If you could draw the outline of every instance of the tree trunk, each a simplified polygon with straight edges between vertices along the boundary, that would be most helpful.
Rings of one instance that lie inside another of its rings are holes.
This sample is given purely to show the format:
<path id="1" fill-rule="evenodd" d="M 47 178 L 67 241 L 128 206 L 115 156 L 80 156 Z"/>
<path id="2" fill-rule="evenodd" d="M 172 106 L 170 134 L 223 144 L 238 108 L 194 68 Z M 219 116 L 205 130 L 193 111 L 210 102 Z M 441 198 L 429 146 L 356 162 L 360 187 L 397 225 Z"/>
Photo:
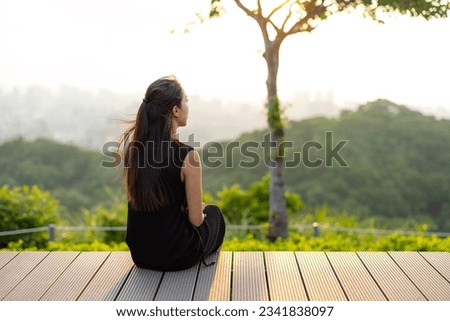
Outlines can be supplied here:
<path id="1" fill-rule="evenodd" d="M 269 167 L 270 177 L 270 189 L 269 193 L 270 197 L 269 202 L 270 206 L 269 215 L 269 239 L 274 240 L 279 237 L 283 239 L 287 238 L 288 232 L 288 227 L 286 207 L 286 203 L 284 195 L 284 181 L 283 170 L 285 166 L 283 142 L 284 140 L 284 127 L 281 120 L 281 114 L 277 92 L 277 78 L 279 62 L 279 51 L 281 42 L 276 40 L 272 41 L 265 40 L 265 52 L 264 57 L 267 63 L 268 70 L 267 85 L 268 98 L 267 107 L 268 123 L 271 136 L 271 141 L 276 142 L 274 150 L 270 154 L 270 163 Z"/>

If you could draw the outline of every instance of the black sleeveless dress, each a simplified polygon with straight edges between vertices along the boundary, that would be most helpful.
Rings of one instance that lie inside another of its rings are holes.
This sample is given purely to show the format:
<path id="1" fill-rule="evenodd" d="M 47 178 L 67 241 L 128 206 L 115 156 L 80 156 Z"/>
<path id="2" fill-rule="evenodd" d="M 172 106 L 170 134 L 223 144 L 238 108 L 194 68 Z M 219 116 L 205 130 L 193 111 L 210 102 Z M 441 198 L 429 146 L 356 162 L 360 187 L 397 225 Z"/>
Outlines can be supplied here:
<path id="1" fill-rule="evenodd" d="M 220 209 L 214 205 L 209 205 L 205 207 L 206 218 L 201 226 L 197 228 L 190 223 L 187 213 L 187 204 L 184 184 L 181 180 L 180 174 L 184 159 L 193 148 L 176 140 L 171 142 L 170 148 L 173 158 L 168 167 L 164 168 L 165 181 L 171 192 L 172 202 L 167 206 L 159 211 L 150 213 L 137 211 L 128 204 L 128 214 L 126 238 L 126 242 L 130 250 L 133 261 L 138 267 L 162 271 L 174 271 L 188 268 L 200 261 L 205 257 L 219 248 L 223 241 L 225 230 L 225 223 Z"/>

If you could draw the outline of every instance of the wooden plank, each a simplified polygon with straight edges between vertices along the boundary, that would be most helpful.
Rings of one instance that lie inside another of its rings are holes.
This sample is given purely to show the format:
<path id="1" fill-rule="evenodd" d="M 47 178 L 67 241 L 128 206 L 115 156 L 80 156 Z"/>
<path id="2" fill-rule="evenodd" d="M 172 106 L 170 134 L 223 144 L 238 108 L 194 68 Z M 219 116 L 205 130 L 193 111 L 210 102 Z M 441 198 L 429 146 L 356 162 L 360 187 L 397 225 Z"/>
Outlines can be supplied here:
<path id="1" fill-rule="evenodd" d="M 110 252 L 82 252 L 68 267 L 60 276 L 56 281 L 41 298 L 41 300 L 48 301 L 75 301 L 106 259 Z"/>
<path id="2" fill-rule="evenodd" d="M 39 300 L 77 256 L 80 252 L 52 252 L 46 256 L 44 260 L 29 273 L 18 286 L 5 297 L 4 300 L 29 301 L 35 301 Z"/>
<path id="3" fill-rule="evenodd" d="M 358 255 L 389 301 L 424 301 L 426 299 L 393 260 L 386 252 L 358 252 Z"/>
<path id="4" fill-rule="evenodd" d="M 140 268 L 135 265 L 131 272 L 119 294 L 116 299 L 118 301 L 152 301 L 154 298 L 159 285 L 161 280 L 163 276 L 163 272 Z"/>
<path id="5" fill-rule="evenodd" d="M 308 296 L 311 301 L 343 301 L 347 300 L 346 296 L 324 252 L 295 252 L 297 259 L 304 281 Z"/>
<path id="6" fill-rule="evenodd" d="M 212 254 L 205 259 L 207 263 L 213 261 L 217 262 L 213 266 L 207 267 L 201 265 L 193 298 L 194 301 L 203 301 L 207 300 L 212 301 L 230 301 L 231 286 L 232 252 L 220 252 L 220 254 L 216 252 L 217 253 Z"/>
<path id="7" fill-rule="evenodd" d="M 50 253 L 48 252 L 20 252 L 16 257 L 3 267 L 0 271 L 0 301 L 12 290 Z"/>
<path id="8" fill-rule="evenodd" d="M 191 301 L 193 297 L 196 282 L 200 263 L 187 269 L 179 271 L 171 272 L 165 272 L 162 281 L 155 297 L 155 301 Z"/>
<path id="9" fill-rule="evenodd" d="M 8 252 L 0 252 L 0 269 L 4 266 L 10 261 L 17 255 L 20 253 L 15 251 L 10 251 Z"/>
<path id="10" fill-rule="evenodd" d="M 341 285 L 350 301 L 386 301 L 386 298 L 355 252 L 327 252 L 326 254 L 339 280 Z"/>
<path id="11" fill-rule="evenodd" d="M 80 301 L 114 301 L 134 265 L 130 253 L 125 251 L 123 252 L 112 252 L 86 287 L 78 299 Z"/>
<path id="12" fill-rule="evenodd" d="M 269 296 L 265 272 L 263 252 L 235 252 L 233 260 L 232 300 L 233 301 L 269 301 Z"/>
<path id="13" fill-rule="evenodd" d="M 265 252 L 264 254 L 268 281 L 269 291 L 271 301 L 307 301 L 308 299 L 306 292 L 297 263 L 294 252 Z"/>
<path id="14" fill-rule="evenodd" d="M 450 282 L 450 253 L 448 252 L 420 252 L 421 255 L 449 282 Z"/>
<path id="15" fill-rule="evenodd" d="M 428 300 L 433 301 L 450 301 L 450 283 L 435 270 L 418 252 L 389 252 L 389 254 Z"/>

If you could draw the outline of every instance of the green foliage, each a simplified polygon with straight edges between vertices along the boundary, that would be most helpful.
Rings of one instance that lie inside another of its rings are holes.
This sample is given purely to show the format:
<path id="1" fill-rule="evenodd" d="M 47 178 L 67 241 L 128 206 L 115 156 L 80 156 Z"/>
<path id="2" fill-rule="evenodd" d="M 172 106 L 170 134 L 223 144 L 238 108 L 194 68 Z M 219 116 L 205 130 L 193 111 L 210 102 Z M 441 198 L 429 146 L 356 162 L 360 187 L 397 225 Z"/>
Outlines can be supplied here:
<path id="1" fill-rule="evenodd" d="M 269 176 L 267 173 L 262 180 L 251 183 L 247 190 L 242 189 L 239 185 L 235 184 L 230 187 L 225 187 L 217 193 L 218 201 L 218 205 L 228 220 L 232 224 L 238 224 L 247 225 L 260 224 L 268 221 L 269 205 Z M 294 193 L 286 192 L 285 195 L 288 216 L 301 210 L 303 206 L 300 196 Z"/>
<path id="2" fill-rule="evenodd" d="M 316 221 L 323 227 L 349 227 L 427 231 L 450 231 L 450 173 L 449 169 L 450 155 L 448 144 L 450 137 L 450 120 L 438 120 L 384 100 L 379 100 L 361 106 L 357 111 L 344 112 L 337 119 L 316 118 L 289 123 L 286 129 L 286 139 L 293 141 L 294 147 L 288 150 L 287 159 L 291 158 L 293 152 L 301 152 L 302 143 L 313 140 L 324 143 L 324 131 L 332 131 L 334 143 L 343 138 L 350 141 L 342 150 L 341 154 L 348 164 L 349 168 L 331 167 L 307 168 L 303 165 L 285 170 L 286 186 L 292 193 L 286 193 L 290 225 L 300 224 L 309 225 Z M 40 188 L 4 187 L 0 190 L 0 230 L 12 230 L 20 228 L 39 227 L 52 223 L 63 225 L 124 226 L 126 218 L 126 202 L 123 191 L 113 184 L 121 185 L 121 181 L 113 178 L 103 180 L 99 164 L 82 151 L 77 157 L 76 148 L 42 140 L 33 143 L 17 140 L 0 146 L 1 181 L 17 184 L 26 181 L 38 180 Z M 262 235 L 267 228 L 268 198 L 268 179 L 266 166 L 262 163 L 255 168 L 221 167 L 213 169 L 205 167 L 203 172 L 205 192 L 202 199 L 206 203 L 218 203 L 231 224 L 264 224 Z M 74 243 L 90 242 L 94 239 L 104 242 L 121 242 L 124 238 L 123 232 L 81 232 L 57 231 L 57 240 Z M 0 238 L 4 246 L 6 242 L 23 238 L 26 246 L 44 246 L 48 236 L 46 232 Z M 240 136 L 239 141 L 262 141 L 265 131 L 256 131 Z M 63 211 L 70 220 L 58 223 L 55 197 L 63 199 L 67 207 L 58 206 L 58 212 Z M 248 231 L 233 231 L 234 235 L 244 237 Z M 76 175 L 81 175 L 77 184 L 65 184 L 66 179 L 75 183 Z M 43 186 L 52 187 L 51 194 L 42 190 Z M 41 164 L 32 170 L 26 170 L 26 164 L 30 166 Z M 232 155 L 238 163 L 240 155 L 236 153 Z M 323 153 L 317 152 L 314 156 L 323 157 Z M 117 175 L 117 170 L 110 170 L 112 174 Z M 74 212 L 66 211 L 69 206 Z"/>
<path id="3" fill-rule="evenodd" d="M 420 16 L 428 20 L 434 18 L 443 18 L 448 16 L 448 12 L 450 9 L 450 3 L 445 0 L 437 0 L 433 1 L 427 0 L 416 0 L 412 1 L 396 0 L 360 0 L 358 1 L 337 1 L 352 7 L 362 4 L 364 6 L 366 15 L 367 15 L 374 19 L 382 22 L 383 14 L 388 13 L 398 13 L 414 17 L 418 17 Z"/>
<path id="4" fill-rule="evenodd" d="M 86 225 L 86 226 L 93 227 L 121 227 L 126 226 L 127 212 L 127 203 L 113 203 L 108 209 L 102 206 L 98 206 L 92 210 L 83 209 Z M 114 242 L 118 243 L 122 242 L 125 238 L 125 232 L 121 231 L 106 231 L 99 233 L 100 232 L 89 231 L 86 236 L 86 239 L 93 239 L 94 237 L 101 240 L 106 243 Z"/>
<path id="5" fill-rule="evenodd" d="M 311 20 L 317 19 L 324 20 L 340 11 L 350 11 L 356 8 L 363 8 L 365 15 L 377 21 L 382 22 L 385 17 L 386 13 L 397 13 L 414 17 L 422 17 L 428 20 L 434 18 L 446 18 L 450 9 L 450 3 L 446 0 L 437 0 L 433 1 L 427 0 L 416 0 L 412 1 L 398 0 L 356 0 L 352 1 L 344 0 L 333 0 L 334 5 L 325 4 L 317 1 L 315 6 L 311 6 L 308 1 L 297 1 L 297 5 L 294 9 L 294 14 L 299 17 L 304 17 L 307 13 L 311 16 Z M 222 0 L 211 0 L 209 18 L 213 18 L 220 17 L 225 10 L 221 5 Z M 268 12 L 275 10 L 277 11 L 283 7 L 287 9 L 293 1 L 288 1 L 279 7 L 280 3 L 277 3 L 268 8 L 265 5 L 262 9 Z M 254 14 L 262 14 L 256 9 L 249 9 Z M 306 26 L 302 30 L 309 30 Z M 294 19 L 293 23 L 298 22 Z M 307 23 L 313 23 L 312 20 Z"/>
<path id="6" fill-rule="evenodd" d="M 439 238 L 435 236 L 426 237 L 424 236 L 404 236 L 392 234 L 392 235 L 378 237 L 370 234 L 358 235 L 328 232 L 325 236 L 320 237 L 316 237 L 299 234 L 294 232 L 290 232 L 288 238 L 284 241 L 278 239 L 274 242 L 264 239 L 257 239 L 252 234 L 248 234 L 245 238 L 239 238 L 235 237 L 230 240 L 225 241 L 222 247 L 222 251 L 445 251 L 450 252 L 450 237 L 444 238 Z"/>
<path id="7" fill-rule="evenodd" d="M 29 142 L 19 138 L 0 145 L 0 154 L 1 182 L 10 186 L 38 185 L 42 188 L 51 192 L 53 196 L 60 201 L 60 213 L 68 224 L 77 225 L 81 223 L 82 217 L 73 213 L 79 213 L 82 208 L 90 208 L 100 205 L 108 205 L 115 195 L 124 195 L 122 184 L 120 179 L 121 171 L 113 168 L 105 168 L 100 166 L 103 156 L 99 152 L 84 150 L 74 145 L 66 145 L 45 139 L 39 139 Z"/>
<path id="8" fill-rule="evenodd" d="M 283 111 L 280 107 L 280 103 L 278 97 L 272 97 L 272 101 L 266 104 L 267 114 L 267 119 L 269 126 L 269 127 L 273 129 L 275 133 L 277 133 L 279 137 L 282 137 L 284 131 L 285 121 L 283 118 Z"/>
<path id="9" fill-rule="evenodd" d="M 58 223 L 56 212 L 58 207 L 58 201 L 51 197 L 49 192 L 44 191 L 35 186 L 31 187 L 27 186 L 11 188 L 5 184 L 0 190 L 0 231 L 6 231 L 31 228 L 46 226 L 51 223 Z M 35 233 L 15 236 L 5 236 L 0 238 L 0 248 L 5 246 L 7 242 L 21 238 L 26 246 L 44 246 L 47 241 L 47 233 Z"/>
<path id="10" fill-rule="evenodd" d="M 332 119 L 320 117 L 298 121 L 292 121 L 287 124 L 285 139 L 293 143 L 293 147 L 286 150 L 286 161 L 294 160 L 294 152 L 303 155 L 302 145 L 313 140 L 325 146 L 325 132 L 330 131 L 333 135 L 333 147 L 341 140 L 348 140 L 347 144 L 340 150 L 339 154 L 349 166 L 341 167 L 335 161 L 329 166 L 322 165 L 315 168 L 307 167 L 303 162 L 294 167 L 285 169 L 285 186 L 290 190 L 301 195 L 303 202 L 311 208 L 319 207 L 325 204 L 339 212 L 347 212 L 357 215 L 360 220 L 374 217 L 404 220 L 408 218 L 415 218 L 419 221 L 427 218 L 430 230 L 450 231 L 450 172 L 449 168 L 450 152 L 448 145 L 450 138 L 450 120 L 444 119 L 438 120 L 385 100 L 377 100 L 361 106 L 358 110 L 343 112 L 338 118 Z M 232 186 L 237 180 L 244 190 L 265 172 L 266 168 L 262 161 L 264 152 L 262 147 L 256 150 L 261 161 L 255 168 L 204 168 L 203 173 L 204 188 L 213 193 L 219 191 L 225 186 Z M 237 140 L 241 142 L 248 141 L 263 142 L 267 130 L 258 130 L 244 135 Z M 319 151 L 313 149 L 309 159 L 326 159 L 325 148 Z M 245 157 L 238 155 L 233 155 L 236 164 Z M 223 142 L 225 146 L 230 142 Z"/>
<path id="11" fill-rule="evenodd" d="M 95 240 L 91 242 L 80 243 L 60 242 L 50 242 L 44 247 L 28 246 L 21 240 L 15 242 L 10 242 L 5 250 L 10 251 L 71 251 L 128 251 L 128 247 L 125 242 L 115 243 L 116 242 L 106 243 L 102 243 L 101 241 Z"/>
<path id="12" fill-rule="evenodd" d="M 291 231 L 288 238 L 284 241 L 278 239 L 274 242 L 269 241 L 265 238 L 259 239 L 251 234 L 241 238 L 235 237 L 225 240 L 222 246 L 222 251 L 443 251 L 450 252 L 450 237 L 445 238 L 418 236 L 404 236 L 392 234 L 392 235 L 378 237 L 370 234 L 360 235 L 356 235 L 345 233 L 339 233 L 329 232 L 325 235 L 321 237 L 314 237 L 310 235 L 301 234 Z M 2 250 L 13 251 L 35 251 L 39 250 L 56 251 L 127 251 L 128 248 L 125 242 L 119 242 L 103 243 L 96 241 L 85 243 L 52 242 L 44 247 L 28 246 L 22 241 L 10 242 L 7 248 Z"/>
<path id="13" fill-rule="evenodd" d="M 206 204 L 211 204 L 215 202 L 214 198 L 211 193 L 210 193 L 206 191 L 205 192 L 204 190 L 203 195 L 202 201 Z"/>
<path id="14" fill-rule="evenodd" d="M 347 211 L 339 211 L 326 205 L 313 208 L 307 208 L 302 211 L 301 214 L 294 215 L 290 220 L 290 226 L 300 225 L 309 226 L 314 222 L 317 222 L 321 227 L 346 228 L 359 228 L 368 229 L 391 230 L 403 231 L 424 232 L 429 232 L 436 229 L 436 225 L 430 217 L 416 217 L 412 216 L 403 218 L 397 217 L 391 217 L 391 218 L 371 216 L 366 217 L 359 213 L 351 213 Z"/>

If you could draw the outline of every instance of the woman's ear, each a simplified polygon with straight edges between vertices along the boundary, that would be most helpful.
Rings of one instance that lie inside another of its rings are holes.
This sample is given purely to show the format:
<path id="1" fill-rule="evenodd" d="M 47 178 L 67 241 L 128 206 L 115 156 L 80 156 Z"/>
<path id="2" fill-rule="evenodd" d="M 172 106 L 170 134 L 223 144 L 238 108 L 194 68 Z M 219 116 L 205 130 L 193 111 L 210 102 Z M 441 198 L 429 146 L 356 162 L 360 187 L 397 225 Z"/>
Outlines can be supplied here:
<path id="1" fill-rule="evenodd" d="M 177 117 L 179 116 L 179 112 L 180 112 L 179 108 L 176 104 L 172 109 L 172 112 L 173 116 Z"/>

